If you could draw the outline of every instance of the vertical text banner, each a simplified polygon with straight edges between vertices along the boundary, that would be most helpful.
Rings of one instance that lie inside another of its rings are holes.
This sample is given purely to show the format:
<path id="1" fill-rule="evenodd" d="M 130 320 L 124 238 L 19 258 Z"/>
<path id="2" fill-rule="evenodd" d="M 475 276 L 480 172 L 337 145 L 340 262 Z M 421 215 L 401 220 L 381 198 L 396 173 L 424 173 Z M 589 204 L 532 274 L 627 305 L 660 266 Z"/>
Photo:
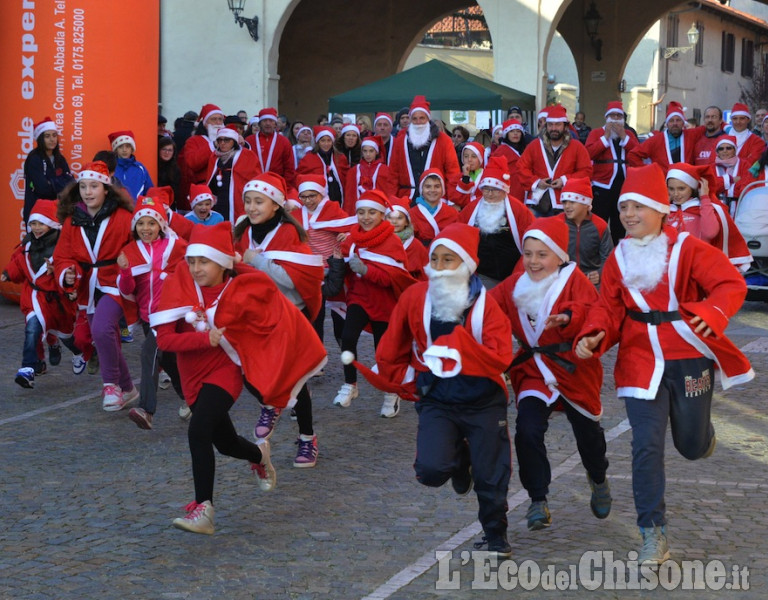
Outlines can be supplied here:
<path id="1" fill-rule="evenodd" d="M 0 171 L 5 184 L 0 195 L 3 217 L 0 221 L 0 262 L 4 264 L 25 232 L 21 216 L 24 196 L 23 164 L 27 154 L 34 148 L 33 125 L 48 116 L 55 121 L 60 134 L 60 147 L 73 172 L 79 172 L 98 150 L 111 149 L 107 137 L 112 131 L 130 129 L 136 136 L 137 156 L 155 175 L 159 57 L 159 0 L 132 0 L 128 2 L 113 0 L 3 0 L 0 10 L 0 38 L 3 42 L 0 57 L 0 75 L 4 88 L 0 103 L 3 114 L 10 126 L 8 135 L 0 146 Z"/>

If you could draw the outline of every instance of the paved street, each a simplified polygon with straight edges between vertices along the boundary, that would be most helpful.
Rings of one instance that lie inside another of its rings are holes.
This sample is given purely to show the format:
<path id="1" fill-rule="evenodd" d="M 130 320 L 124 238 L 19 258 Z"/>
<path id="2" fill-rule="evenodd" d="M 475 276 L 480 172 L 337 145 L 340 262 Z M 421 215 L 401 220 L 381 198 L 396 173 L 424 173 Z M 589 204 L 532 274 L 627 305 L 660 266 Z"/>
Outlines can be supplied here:
<path id="1" fill-rule="evenodd" d="M 0 350 L 7 359 L 0 380 L 0 496 L 3 517 L 0 529 L 0 598 L 49 599 L 309 599 L 555 598 L 765 598 L 768 594 L 768 509 L 768 422 L 765 385 L 768 362 L 768 305 L 749 302 L 730 326 L 731 338 L 747 351 L 759 376 L 749 385 L 716 394 L 713 413 L 719 443 L 713 458 L 692 463 L 678 455 L 668 440 L 667 498 L 672 556 L 675 561 L 723 562 L 723 590 L 673 591 L 585 590 L 583 578 L 558 591 L 514 589 L 507 568 L 495 590 L 472 590 L 485 579 L 480 563 L 461 556 L 479 537 L 474 495 L 457 499 L 449 485 L 436 490 L 418 485 L 413 474 L 416 416 L 411 404 L 392 420 L 379 418 L 381 394 L 362 382 L 361 396 L 348 410 L 330 406 L 342 373 L 335 347 L 324 376 L 311 382 L 321 457 L 315 469 L 293 469 L 297 424 L 284 417 L 272 438 L 279 486 L 272 494 L 261 493 L 246 463 L 217 456 L 215 536 L 199 536 L 176 530 L 169 524 L 194 497 L 185 425 L 177 416 L 178 401 L 172 390 L 162 391 L 153 431 L 141 431 L 127 418 L 127 412 L 107 413 L 100 408 L 100 377 L 72 374 L 66 349 L 62 363 L 37 379 L 36 390 L 23 390 L 12 381 L 21 355 L 24 323 L 16 305 L 0 304 Z M 525 570 L 576 572 L 584 552 L 611 551 L 617 561 L 639 547 L 630 479 L 630 432 L 607 370 L 603 397 L 614 506 L 609 519 L 599 522 L 590 514 L 588 486 L 565 415 L 555 415 L 547 436 L 554 479 L 549 500 L 554 522 L 549 530 L 528 533 L 523 519 L 528 503 L 515 472 L 510 493 L 510 539 L 516 566 L 530 559 Z M 256 402 L 245 392 L 231 413 L 239 431 L 249 433 L 256 418 Z M 125 347 L 135 380 L 139 377 L 140 331 L 135 342 Z M 747 567 L 749 590 L 731 591 L 733 570 Z M 361 356 L 371 362 L 371 337 L 361 341 Z M 453 551 L 453 560 L 437 561 L 437 551 Z"/>

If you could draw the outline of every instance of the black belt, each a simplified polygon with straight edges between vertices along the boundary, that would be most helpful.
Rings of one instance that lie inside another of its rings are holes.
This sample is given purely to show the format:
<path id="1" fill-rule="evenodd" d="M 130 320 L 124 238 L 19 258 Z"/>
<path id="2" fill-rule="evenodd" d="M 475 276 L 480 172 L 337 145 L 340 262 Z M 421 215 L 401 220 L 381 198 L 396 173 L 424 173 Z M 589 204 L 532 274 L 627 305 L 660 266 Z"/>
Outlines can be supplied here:
<path id="1" fill-rule="evenodd" d="M 593 160 L 593 164 L 614 164 L 616 163 L 620 165 L 627 164 L 627 161 L 626 161 L 619 159 L 605 159 L 601 160 Z"/>
<path id="2" fill-rule="evenodd" d="M 540 353 L 550 358 L 557 364 L 571 373 L 575 372 L 576 366 L 573 362 L 563 358 L 555 353 L 562 352 L 569 352 L 572 348 L 572 344 L 568 342 L 563 342 L 555 344 L 551 344 L 544 346 L 537 346 L 531 347 L 518 339 L 519 343 L 523 349 L 523 353 L 516 357 L 511 364 L 511 367 L 517 366 L 533 357 L 534 353 Z"/>
<path id="3" fill-rule="evenodd" d="M 117 259 L 115 258 L 113 259 L 106 259 L 97 261 L 94 263 L 79 262 L 79 264 L 84 271 L 88 271 L 92 268 L 99 268 L 112 265 L 117 263 Z"/>
<path id="4" fill-rule="evenodd" d="M 682 320 L 682 317 L 678 311 L 671 311 L 667 312 L 654 310 L 649 312 L 627 311 L 627 316 L 636 321 L 657 326 L 664 323 Z"/>

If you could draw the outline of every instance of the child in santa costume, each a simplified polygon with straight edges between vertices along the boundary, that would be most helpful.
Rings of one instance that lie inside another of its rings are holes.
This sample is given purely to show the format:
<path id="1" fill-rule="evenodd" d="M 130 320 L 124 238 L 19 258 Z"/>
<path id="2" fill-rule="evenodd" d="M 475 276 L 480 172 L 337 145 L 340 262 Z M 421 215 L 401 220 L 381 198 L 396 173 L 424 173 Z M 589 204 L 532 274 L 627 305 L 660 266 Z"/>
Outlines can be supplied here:
<path id="1" fill-rule="evenodd" d="M 406 251 L 406 267 L 410 274 L 418 281 L 426 281 L 424 267 L 430 261 L 426 248 L 415 237 L 407 198 L 398 198 L 394 196 L 389 197 L 391 209 L 387 216 L 388 221 L 392 224 L 395 233 L 401 240 Z"/>
<path id="2" fill-rule="evenodd" d="M 503 158 L 507 161 L 507 170 L 510 175 L 509 183 L 511 196 L 523 202 L 525 198 L 525 191 L 520 180 L 518 169 L 518 162 L 527 144 L 525 127 L 520 120 L 512 118 L 503 122 L 501 132 L 500 143 L 497 148 L 493 150 L 489 158 L 497 156 Z"/>
<path id="3" fill-rule="evenodd" d="M 448 202 L 445 197 L 446 189 L 444 174 L 437 168 L 424 170 L 419 182 L 419 193 L 413 206 L 410 210 L 410 217 L 414 230 L 414 235 L 426 248 L 439 233 L 442 229 L 458 220 L 458 213 Z"/>
<path id="4" fill-rule="evenodd" d="M 298 174 L 303 175 L 309 174 L 325 176 L 328 190 L 328 197 L 344 207 L 344 183 L 347 179 L 349 164 L 343 154 L 334 149 L 334 143 L 336 132 L 332 127 L 324 126 L 317 126 L 313 129 L 315 144 L 313 150 L 305 155 L 299 163 Z"/>
<path id="5" fill-rule="evenodd" d="M 594 285 L 599 285 L 600 277 L 604 264 L 614 247 L 611 232 L 606 222 L 600 217 L 592 213 L 593 190 L 589 178 L 569 178 L 563 188 L 561 196 L 564 212 L 557 216 L 567 224 L 569 235 L 568 254 Z"/>
<path id="6" fill-rule="evenodd" d="M 466 206 L 459 215 L 459 221 L 478 228 L 480 232 L 478 275 L 489 290 L 511 274 L 522 253 L 522 235 L 534 219 L 531 211 L 517 199 L 509 195 L 511 178 L 507 170 L 507 165 L 503 158 L 492 156 L 485 168 L 479 185 L 484 197 Z"/>
<path id="7" fill-rule="evenodd" d="M 249 267 L 238 265 L 238 275 L 232 270 L 236 257 L 229 223 L 223 223 L 211 227 L 195 226 L 186 252 L 187 264 L 181 263 L 164 285 L 158 310 L 150 315 L 150 325 L 156 329 L 158 348 L 176 353 L 184 395 L 192 411 L 188 433 L 196 498 L 187 508 L 187 516 L 174 520 L 175 527 L 198 533 L 213 534 L 213 493 L 215 464 L 214 447 L 222 454 L 249 461 L 263 491 L 272 491 L 276 484 L 276 473 L 271 463 L 269 442 L 263 438 L 254 444 L 236 433 L 228 413 L 241 392 L 244 380 L 266 403 L 282 408 L 295 404 L 298 389 L 327 361 L 324 349 L 305 318 L 284 296 L 268 276 Z M 295 353 L 296 339 L 302 339 L 302 353 Z"/>
<path id="8" fill-rule="evenodd" d="M 146 195 L 158 201 L 165 207 L 166 219 L 169 228 L 179 237 L 188 242 L 194 224 L 182 215 L 171 208 L 174 204 L 174 193 L 171 186 L 149 188 Z M 189 202 L 189 197 L 186 201 Z"/>
<path id="9" fill-rule="evenodd" d="M 85 368 L 86 363 L 72 338 L 77 309 L 76 303 L 60 290 L 53 275 L 52 258 L 61 227 L 56 217 L 57 207 L 56 201 L 40 199 L 36 201 L 30 213 L 27 234 L 13 253 L 10 260 L 0 276 L 0 281 L 9 281 L 22 284 L 20 307 L 25 317 L 25 334 L 21 366 L 15 377 L 15 382 L 25 388 L 34 388 L 35 375 L 47 372 L 44 357 L 38 354 L 43 339 L 49 334 L 55 335 L 73 353 L 72 366 L 74 374 L 81 374 Z M 57 343 L 49 346 L 49 361 L 56 366 L 61 360 L 61 346 Z"/>
<path id="10" fill-rule="evenodd" d="M 559 409 L 564 410 L 572 428 L 591 491 L 590 507 L 596 518 L 605 519 L 611 511 L 611 496 L 607 478 L 606 440 L 600 422 L 602 411 L 600 394 L 604 371 L 598 358 L 578 362 L 572 350 L 574 336 L 581 330 L 589 306 L 597 301 L 598 295 L 594 286 L 573 262 L 568 262 L 568 227 L 559 216 L 535 220 L 524 235 L 523 272 L 516 272 L 489 292 L 510 320 L 513 334 L 520 345 L 509 372 L 517 404 L 515 443 L 521 482 L 532 500 L 526 516 L 529 531 L 550 527 L 551 517 L 547 502 L 551 473 L 545 445 L 545 436 L 552 411 Z"/>
<path id="11" fill-rule="evenodd" d="M 141 352 L 141 374 L 139 407 L 130 409 L 129 418 L 141 429 L 152 429 L 153 416 L 156 410 L 160 365 L 168 375 L 179 397 L 183 398 L 175 357 L 172 353 L 158 352 L 155 336 L 149 326 L 150 314 L 157 309 L 163 285 L 166 278 L 184 258 L 187 244 L 169 230 L 166 218 L 165 206 L 154 198 L 139 196 L 131 224 L 134 241 L 126 246 L 116 260 L 121 270 L 118 280 L 118 287 L 123 297 L 136 302 L 145 337 Z"/>
<path id="12" fill-rule="evenodd" d="M 134 386 L 121 346 L 119 321 L 124 315 L 130 325 L 135 321 L 135 305 L 121 297 L 116 281 L 120 271 L 116 260 L 124 246 L 131 241 L 132 201 L 126 190 L 114 190 L 106 163 L 98 161 L 86 164 L 78 176 L 78 181 L 63 192 L 58 207 L 58 220 L 63 224 L 59 240 L 54 251 L 53 260 L 56 282 L 66 294 L 76 294 L 78 308 L 86 312 L 91 334 L 98 354 L 103 386 L 103 410 L 117 412 L 139 398 L 139 390 Z"/>
<path id="13" fill-rule="evenodd" d="M 285 180 L 275 173 L 263 173 L 244 186 L 243 200 L 246 217 L 235 228 L 236 249 L 243 255 L 243 262 L 268 275 L 287 299 L 303 313 L 310 323 L 314 322 L 322 303 L 321 287 L 324 275 L 322 258 L 311 251 L 306 232 L 284 208 L 288 192 Z M 309 468 L 316 466 L 318 453 L 317 438 L 313 429 L 311 396 L 308 387 L 305 383 L 298 394 L 295 410 L 299 431 L 298 450 L 294 463 L 294 467 Z M 282 408 L 266 403 L 261 406 L 260 417 L 254 429 L 255 439 L 269 439 L 282 412 Z"/>
<path id="14" fill-rule="evenodd" d="M 148 189 L 155 186 L 146 167 L 135 158 L 136 145 L 135 136 L 131 130 L 112 132 L 108 137 L 111 145 L 112 151 L 116 154 L 117 162 L 114 173 L 114 177 L 119 180 L 131 195 L 134 200 L 140 195 L 145 194 Z"/>
<path id="15" fill-rule="evenodd" d="M 482 198 L 482 192 L 479 187 L 485 163 L 485 149 L 483 145 L 477 142 L 467 142 L 464 146 L 461 153 L 461 176 L 449 182 L 447 195 L 450 202 L 462 208 L 471 202 Z"/>
<path id="16" fill-rule="evenodd" d="M 752 262 L 752 258 L 746 242 L 733 221 L 727 207 L 709 193 L 715 183 L 711 165 L 695 166 L 684 163 L 672 164 L 665 178 L 670 201 L 670 212 L 667 223 L 679 232 L 685 231 L 723 251 L 738 269 L 746 271 Z"/>
<path id="17" fill-rule="evenodd" d="M 376 351 L 376 366 L 373 371 L 355 362 L 372 384 L 381 389 L 417 401 L 418 425 L 416 458 L 414 467 L 419 483 L 437 488 L 449 480 L 458 495 L 467 495 L 474 486 L 479 506 L 478 517 L 484 532 L 483 541 L 474 545 L 504 557 L 512 554 L 507 539 L 507 497 L 511 468 L 511 451 L 507 423 L 507 391 L 502 374 L 512 360 L 512 342 L 509 321 L 474 273 L 477 267 L 479 234 L 476 228 L 457 223 L 445 228 L 430 245 L 430 264 L 425 268 L 430 281 L 417 283 L 403 293 L 389 319 L 389 326 Z M 354 358 L 347 353 L 341 359 L 348 361 Z"/>
<path id="18" fill-rule="evenodd" d="M 356 205 L 358 223 L 342 245 L 342 254 L 348 266 L 345 278 L 346 315 L 341 340 L 341 350 L 356 353 L 358 340 L 364 328 L 370 326 L 376 347 L 387 327 L 387 322 L 400 294 L 415 281 L 406 268 L 406 254 L 402 243 L 385 217 L 390 208 L 388 199 L 379 189 L 363 192 Z M 348 407 L 358 395 L 357 372 L 353 365 L 344 365 L 344 382 L 333 401 L 334 406 Z M 396 394 L 386 394 L 380 415 L 388 418 L 396 416 L 399 411 L 399 399 Z"/>
<path id="19" fill-rule="evenodd" d="M 217 201 L 216 197 L 212 193 L 209 187 L 203 184 L 192 184 L 190 188 L 189 203 L 192 211 L 183 216 L 194 224 L 209 225 L 214 225 L 224 221 L 224 217 L 219 213 L 212 210 Z"/>
<path id="20" fill-rule="evenodd" d="M 378 136 L 371 136 L 364 139 L 361 144 L 361 160 L 354 166 L 349 169 L 344 189 L 344 210 L 349 214 L 354 214 L 356 202 L 362 192 L 372 189 L 380 189 L 389 197 L 395 193 L 396 185 L 390 174 L 388 166 L 381 160 L 380 153 L 384 146 L 382 139 Z"/>
<path id="21" fill-rule="evenodd" d="M 617 395 L 624 400 L 632 432 L 632 467 L 634 500 L 644 544 L 637 561 L 651 565 L 663 562 L 669 555 L 666 533 L 664 447 L 667 422 L 671 420 L 674 445 L 689 461 L 711 456 L 717 439 L 709 416 L 716 368 L 724 389 L 750 381 L 755 375 L 747 359 L 725 335 L 728 319 L 740 309 L 746 295 L 746 283 L 721 251 L 685 232 L 679 233 L 665 222 L 671 208 L 662 170 L 656 163 L 642 167 L 629 169 L 619 200 L 620 217 L 629 236 L 620 242 L 604 267 L 599 303 L 590 308 L 585 324 L 576 337 L 576 355 L 584 359 L 602 355 L 617 342 L 619 347 L 614 373 Z"/>

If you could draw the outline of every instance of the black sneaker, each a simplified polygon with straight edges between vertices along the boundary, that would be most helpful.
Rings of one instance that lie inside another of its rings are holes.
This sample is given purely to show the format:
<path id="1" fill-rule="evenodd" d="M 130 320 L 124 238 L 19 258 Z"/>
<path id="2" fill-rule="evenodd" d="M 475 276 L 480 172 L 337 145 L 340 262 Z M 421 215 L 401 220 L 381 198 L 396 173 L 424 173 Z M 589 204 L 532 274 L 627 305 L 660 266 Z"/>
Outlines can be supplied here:
<path id="1" fill-rule="evenodd" d="M 594 482 L 588 474 L 587 476 L 588 482 L 592 492 L 590 502 L 590 507 L 594 516 L 599 519 L 604 519 L 608 517 L 611 511 L 612 499 L 610 491 L 610 487 L 607 478 L 600 485 Z"/>
<path id="2" fill-rule="evenodd" d="M 473 547 L 477 550 L 481 550 L 486 549 L 489 553 L 493 553 L 500 558 L 509 558 L 512 554 L 512 549 L 507 540 L 506 533 L 505 533 L 500 536 L 494 536 L 489 539 L 484 535 L 481 541 L 473 543 Z"/>
<path id="3" fill-rule="evenodd" d="M 43 360 L 39 360 L 35 366 L 34 368 L 36 376 L 37 375 L 41 375 L 46 373 L 47 371 L 47 366 L 45 361 Z"/>
<path id="4" fill-rule="evenodd" d="M 62 357 L 61 348 L 60 344 L 49 345 L 49 361 L 52 366 L 56 366 L 60 364 Z"/>
<path id="5" fill-rule="evenodd" d="M 460 464 L 457 470 L 451 475 L 451 482 L 453 489 L 458 495 L 463 496 L 467 495 L 473 488 L 473 480 L 471 472 L 471 464 L 469 448 L 467 441 L 462 439 L 460 451 Z"/>

